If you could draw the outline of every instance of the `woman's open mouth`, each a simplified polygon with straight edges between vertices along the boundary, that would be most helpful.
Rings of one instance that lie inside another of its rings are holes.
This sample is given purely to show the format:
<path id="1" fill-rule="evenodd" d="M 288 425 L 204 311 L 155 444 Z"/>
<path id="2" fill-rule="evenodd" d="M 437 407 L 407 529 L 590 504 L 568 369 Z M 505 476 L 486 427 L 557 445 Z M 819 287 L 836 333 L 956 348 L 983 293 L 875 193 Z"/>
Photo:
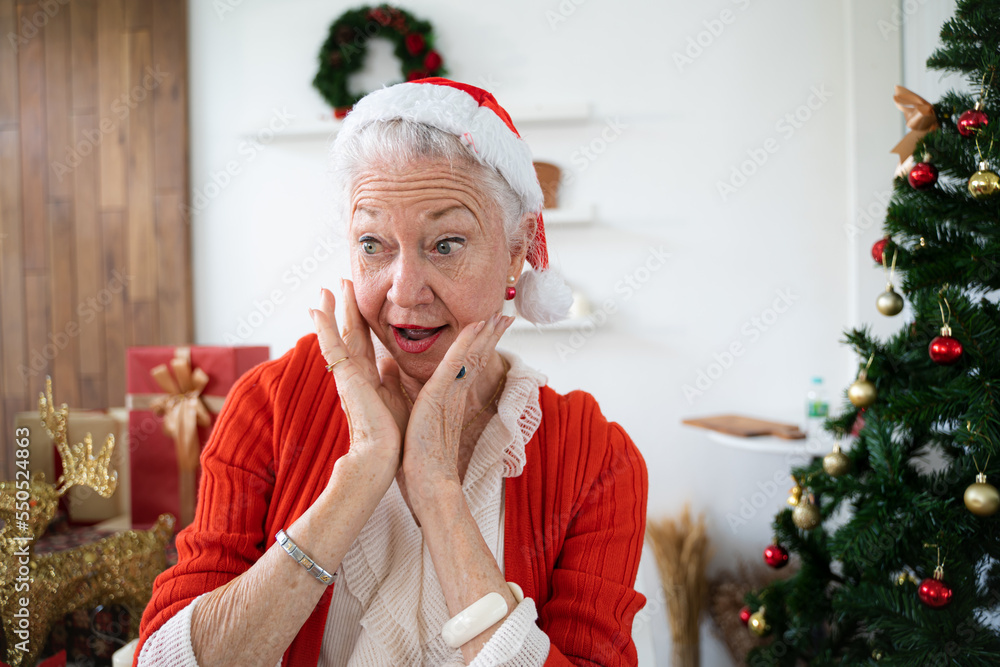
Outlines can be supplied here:
<path id="1" fill-rule="evenodd" d="M 445 328 L 445 326 L 431 328 L 409 325 L 404 326 L 392 326 L 393 332 L 397 345 L 405 352 L 413 354 L 422 353 L 431 347 Z"/>

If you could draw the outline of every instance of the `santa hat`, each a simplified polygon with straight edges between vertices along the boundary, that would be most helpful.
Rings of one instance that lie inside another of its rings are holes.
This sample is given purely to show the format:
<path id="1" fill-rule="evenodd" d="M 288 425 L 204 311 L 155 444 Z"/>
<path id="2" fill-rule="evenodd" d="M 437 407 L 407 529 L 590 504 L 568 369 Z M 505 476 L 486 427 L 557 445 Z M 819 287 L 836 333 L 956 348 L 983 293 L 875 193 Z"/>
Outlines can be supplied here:
<path id="1" fill-rule="evenodd" d="M 371 123 L 398 119 L 427 125 L 458 137 L 479 162 L 499 172 L 522 201 L 526 209 L 537 213 L 537 227 L 528 247 L 526 258 L 533 270 L 523 272 L 518 282 L 515 303 L 520 314 L 533 323 L 544 324 L 564 320 L 572 303 L 572 295 L 562 278 L 549 269 L 545 234 L 542 215 L 543 197 L 528 146 L 521 138 L 507 113 L 489 92 L 469 85 L 435 77 L 395 85 L 372 92 L 360 100 L 348 114 L 337 136 L 337 143 Z"/>

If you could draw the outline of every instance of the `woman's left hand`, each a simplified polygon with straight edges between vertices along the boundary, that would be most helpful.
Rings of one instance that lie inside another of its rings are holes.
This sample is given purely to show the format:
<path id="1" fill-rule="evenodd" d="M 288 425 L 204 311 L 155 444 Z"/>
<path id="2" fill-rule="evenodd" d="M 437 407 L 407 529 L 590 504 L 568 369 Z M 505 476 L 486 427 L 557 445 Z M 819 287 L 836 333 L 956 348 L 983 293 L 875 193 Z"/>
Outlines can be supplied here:
<path id="1" fill-rule="evenodd" d="M 497 314 L 484 322 L 467 325 L 455 340 L 431 377 L 421 389 L 413 404 L 405 432 L 402 469 L 410 502 L 415 515 L 419 520 L 423 507 L 432 507 L 437 493 L 453 485 L 460 489 L 461 485 L 458 468 L 458 458 L 466 401 L 469 392 L 486 368 L 494 353 L 499 339 L 513 321 L 512 317 Z M 456 379 L 463 365 L 467 371 L 462 379 Z"/>

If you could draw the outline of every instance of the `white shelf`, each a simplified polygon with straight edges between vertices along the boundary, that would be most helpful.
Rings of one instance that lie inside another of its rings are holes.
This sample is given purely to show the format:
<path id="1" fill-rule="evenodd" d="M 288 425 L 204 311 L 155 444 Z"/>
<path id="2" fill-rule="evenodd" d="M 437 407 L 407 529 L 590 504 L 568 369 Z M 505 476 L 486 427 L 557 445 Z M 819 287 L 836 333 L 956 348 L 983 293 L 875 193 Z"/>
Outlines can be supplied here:
<path id="1" fill-rule="evenodd" d="M 595 219 L 594 204 L 584 204 L 571 207 L 563 207 L 552 209 L 544 209 L 542 212 L 544 224 L 546 228 L 557 226 L 566 226 L 589 225 L 593 223 Z"/>
<path id="2" fill-rule="evenodd" d="M 703 431 L 709 440 L 725 446 L 759 453 L 780 454 L 801 454 L 821 456 L 829 452 L 833 447 L 821 440 L 811 439 L 790 440 L 771 436 L 743 437 L 733 436 L 706 429 L 698 428 L 698 430 Z"/>
<path id="3" fill-rule="evenodd" d="M 587 121 L 591 116 L 590 103 L 545 104 L 517 106 L 507 108 L 515 126 L 543 123 L 571 123 Z M 331 139 L 336 135 L 343 123 L 328 113 L 314 118 L 294 122 L 279 132 L 274 133 L 272 141 L 285 141 Z M 262 122 L 253 129 L 240 132 L 241 139 L 256 140 L 261 129 L 267 128 L 267 122 Z"/>
<path id="4" fill-rule="evenodd" d="M 305 140 L 331 139 L 336 135 L 343 123 L 331 117 L 327 120 L 318 118 L 311 120 L 305 120 L 292 123 L 287 127 L 279 132 L 274 133 L 273 142 Z M 259 129 L 241 132 L 241 138 L 248 140 L 257 140 Z M 265 123 L 260 127 L 266 127 Z"/>

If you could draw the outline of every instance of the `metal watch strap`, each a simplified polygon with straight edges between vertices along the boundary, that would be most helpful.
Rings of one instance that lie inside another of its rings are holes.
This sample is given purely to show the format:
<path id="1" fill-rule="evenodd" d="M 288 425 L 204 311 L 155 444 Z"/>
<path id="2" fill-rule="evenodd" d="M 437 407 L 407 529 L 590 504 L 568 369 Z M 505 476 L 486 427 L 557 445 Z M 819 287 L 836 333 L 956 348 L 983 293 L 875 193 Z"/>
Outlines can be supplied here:
<path id="1" fill-rule="evenodd" d="M 337 572 L 331 573 L 326 571 L 300 549 L 282 529 L 276 533 L 276 540 L 280 547 L 306 570 L 319 581 L 325 585 L 331 585 L 336 578 Z"/>

